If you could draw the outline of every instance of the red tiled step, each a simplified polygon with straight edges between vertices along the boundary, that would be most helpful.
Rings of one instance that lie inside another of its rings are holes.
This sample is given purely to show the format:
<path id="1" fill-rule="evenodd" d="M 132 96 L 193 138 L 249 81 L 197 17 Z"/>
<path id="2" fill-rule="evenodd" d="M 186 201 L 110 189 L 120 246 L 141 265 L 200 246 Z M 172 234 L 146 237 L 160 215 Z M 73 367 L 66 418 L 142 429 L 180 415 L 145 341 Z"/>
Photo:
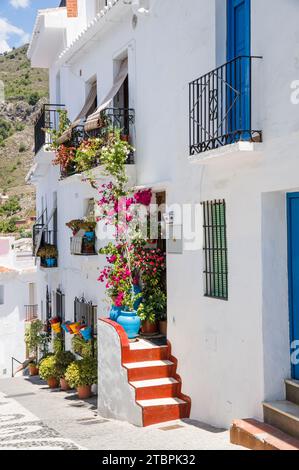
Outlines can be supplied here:
<path id="1" fill-rule="evenodd" d="M 147 426 L 159 423 L 171 421 L 179 419 L 187 418 L 188 414 L 189 406 L 187 402 L 178 398 L 159 398 L 161 399 L 143 400 L 137 400 L 137 404 L 142 407 L 143 411 L 143 425 Z"/>
<path id="2" fill-rule="evenodd" d="M 151 379 L 152 380 L 133 381 L 129 383 L 135 388 L 136 394 L 136 400 L 143 400 L 161 398 L 177 397 L 179 391 L 180 383 L 175 379 L 171 377 L 165 377 L 167 378 Z"/>
<path id="3" fill-rule="evenodd" d="M 268 424 L 260 422 L 254 419 L 245 419 L 243 420 L 234 420 L 230 430 L 230 439 L 231 443 L 245 447 L 254 450 L 299 450 L 299 440 L 296 439 L 288 435 L 274 427 Z"/>
<path id="4" fill-rule="evenodd" d="M 131 363 L 127 363 L 123 364 L 128 371 L 128 381 L 135 381 L 167 377 L 173 376 L 175 372 L 175 364 L 168 360 L 157 360 L 153 361 L 148 361 Z"/>
<path id="5" fill-rule="evenodd" d="M 127 357 L 126 362 L 128 363 L 135 362 L 139 362 L 159 360 L 167 360 L 169 357 L 169 350 L 168 346 L 150 347 L 137 347 L 133 348 L 133 345 L 130 345 L 130 350 Z"/>

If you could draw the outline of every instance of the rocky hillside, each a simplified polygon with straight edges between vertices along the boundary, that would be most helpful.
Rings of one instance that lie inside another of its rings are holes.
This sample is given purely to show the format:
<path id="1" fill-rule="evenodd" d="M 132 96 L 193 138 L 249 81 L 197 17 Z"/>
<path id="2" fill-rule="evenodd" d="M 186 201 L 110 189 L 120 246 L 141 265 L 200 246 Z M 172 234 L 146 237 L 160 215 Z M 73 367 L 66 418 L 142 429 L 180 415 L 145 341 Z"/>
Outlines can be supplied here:
<path id="1" fill-rule="evenodd" d="M 30 69 L 30 64 L 26 56 L 27 45 L 0 56 L 0 79 L 4 84 L 5 102 L 0 104 L 0 194 L 6 194 L 14 204 L 8 204 L 9 209 L 12 205 L 15 211 L 7 213 L 0 204 L 0 232 L 13 231 L 24 231 L 23 226 L 19 227 L 19 221 L 34 215 L 35 211 L 35 202 L 34 187 L 25 184 L 25 177 L 31 167 L 33 159 L 33 126 L 36 115 L 42 103 L 47 100 L 48 80 L 47 70 Z M 12 220 L 8 227 L 8 215 Z"/>

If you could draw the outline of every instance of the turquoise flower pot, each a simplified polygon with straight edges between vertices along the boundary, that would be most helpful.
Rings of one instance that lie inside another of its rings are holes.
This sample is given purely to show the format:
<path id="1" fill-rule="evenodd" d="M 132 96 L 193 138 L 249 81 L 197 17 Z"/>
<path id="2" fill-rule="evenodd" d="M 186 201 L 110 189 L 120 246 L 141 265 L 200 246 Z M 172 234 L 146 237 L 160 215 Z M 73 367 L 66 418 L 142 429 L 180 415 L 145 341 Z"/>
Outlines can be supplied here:
<path id="1" fill-rule="evenodd" d="M 124 307 L 118 307 L 114 305 L 112 305 L 110 312 L 110 319 L 116 322 L 123 308 Z"/>
<path id="2" fill-rule="evenodd" d="M 87 328 L 82 328 L 80 331 L 81 334 L 85 341 L 88 341 L 92 339 L 92 331 L 91 327 L 85 327 Z"/>
<path id="3" fill-rule="evenodd" d="M 56 259 L 54 258 L 46 258 L 46 266 L 49 267 L 55 267 L 56 261 Z"/>
<path id="4" fill-rule="evenodd" d="M 124 311 L 122 310 L 117 320 L 117 323 L 121 325 L 124 329 L 129 339 L 133 339 L 137 337 L 140 329 L 141 323 L 141 321 L 136 311 L 130 312 Z"/>
<path id="5" fill-rule="evenodd" d="M 93 240 L 95 236 L 95 232 L 91 231 L 87 231 L 86 233 L 85 231 L 84 237 L 85 235 L 85 239 L 86 237 L 88 241 L 92 241 Z"/>

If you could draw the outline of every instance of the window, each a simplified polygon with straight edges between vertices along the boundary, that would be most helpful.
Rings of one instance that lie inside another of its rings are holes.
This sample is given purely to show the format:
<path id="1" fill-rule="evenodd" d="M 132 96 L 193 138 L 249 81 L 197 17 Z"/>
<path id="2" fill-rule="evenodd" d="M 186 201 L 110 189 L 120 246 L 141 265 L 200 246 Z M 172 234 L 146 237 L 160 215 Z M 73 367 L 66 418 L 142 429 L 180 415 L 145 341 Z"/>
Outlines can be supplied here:
<path id="1" fill-rule="evenodd" d="M 219 201 L 209 201 L 203 203 L 204 239 L 204 246 L 203 250 L 204 254 L 204 267 L 205 296 L 215 298 L 226 300 L 228 299 L 228 281 L 227 258 L 226 214 L 226 207 L 224 199 Z"/>
<path id="2" fill-rule="evenodd" d="M 2 285 L 0 285 L 0 305 L 4 305 L 4 286 Z"/>

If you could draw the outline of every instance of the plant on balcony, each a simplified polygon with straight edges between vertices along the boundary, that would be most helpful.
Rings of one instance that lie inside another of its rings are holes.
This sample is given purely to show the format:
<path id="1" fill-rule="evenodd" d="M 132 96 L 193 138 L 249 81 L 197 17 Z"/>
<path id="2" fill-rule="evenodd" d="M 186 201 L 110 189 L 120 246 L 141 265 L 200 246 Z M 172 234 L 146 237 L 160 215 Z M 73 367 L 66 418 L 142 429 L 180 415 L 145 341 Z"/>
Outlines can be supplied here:
<path id="1" fill-rule="evenodd" d="M 74 219 L 67 223 L 66 224 L 67 227 L 71 229 L 74 236 L 80 231 L 78 230 L 83 230 L 86 232 L 92 232 L 94 233 L 97 223 L 98 222 L 82 219 Z"/>
<path id="2" fill-rule="evenodd" d="M 45 243 L 38 251 L 37 256 L 41 258 L 46 261 L 45 262 L 47 267 L 53 267 L 55 266 L 58 255 L 58 253 L 57 249 L 54 245 L 46 244 Z"/>
<path id="3" fill-rule="evenodd" d="M 56 150 L 60 147 L 58 140 L 69 127 L 70 129 L 71 123 L 71 122 L 68 117 L 67 111 L 64 109 L 59 109 L 58 111 L 57 109 L 59 124 L 58 129 L 47 129 L 44 131 L 51 135 L 51 149 Z"/>
<path id="4" fill-rule="evenodd" d="M 91 395 L 91 386 L 97 383 L 97 360 L 92 357 L 86 357 L 81 360 L 75 361 L 70 364 L 67 369 L 65 374 L 65 378 L 71 387 L 77 388 L 79 399 L 88 399 Z"/>
<path id="5" fill-rule="evenodd" d="M 75 167 L 76 148 L 72 146 L 68 146 L 63 144 L 61 144 L 56 150 L 55 158 L 52 163 L 55 166 L 59 165 L 61 169 L 62 173 L 68 174 L 69 173 L 74 171 Z"/>
<path id="6" fill-rule="evenodd" d="M 64 351 L 62 350 L 56 353 L 56 362 L 57 372 L 60 382 L 60 386 L 62 390 L 66 391 L 70 389 L 70 387 L 68 383 L 65 379 L 65 374 L 68 367 L 75 359 L 75 357 L 73 353 L 69 351 Z"/>
<path id="7" fill-rule="evenodd" d="M 77 149 L 75 154 L 74 163 L 76 166 L 76 170 L 81 173 L 82 172 L 87 171 L 91 169 L 100 164 L 101 158 L 101 150 L 103 146 L 104 142 L 102 138 L 91 138 L 83 140 Z"/>
<path id="8" fill-rule="evenodd" d="M 39 367 L 39 374 L 42 379 L 47 381 L 49 388 L 57 388 L 58 386 L 58 382 L 59 376 L 57 366 L 56 357 L 55 355 L 51 355 L 42 360 Z"/>

